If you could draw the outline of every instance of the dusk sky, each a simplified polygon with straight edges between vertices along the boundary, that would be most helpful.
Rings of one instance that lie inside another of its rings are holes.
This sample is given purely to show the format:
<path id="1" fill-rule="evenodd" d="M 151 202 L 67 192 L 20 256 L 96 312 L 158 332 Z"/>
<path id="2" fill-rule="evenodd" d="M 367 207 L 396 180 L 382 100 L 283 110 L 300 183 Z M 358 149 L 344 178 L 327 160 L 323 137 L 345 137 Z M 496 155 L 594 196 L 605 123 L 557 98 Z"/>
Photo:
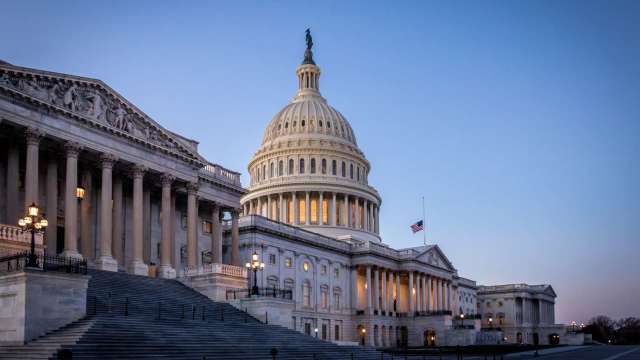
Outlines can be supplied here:
<path id="1" fill-rule="evenodd" d="M 640 1 L 390 1 L 386 2 L 326 1 L 201 2 L 113 1 L 20 1 L 0 3 L 0 59 L 17 65 L 101 79 L 169 130 L 200 141 L 199 151 L 209 160 L 243 173 L 243 185 L 248 186 L 246 165 L 261 143 L 264 127 L 295 93 L 297 82 L 294 71 L 304 57 L 304 30 L 310 26 L 314 39 L 314 58 L 322 70 L 321 93 L 352 123 L 359 145 L 373 166 L 368 180 L 382 195 L 381 230 L 383 241 L 397 248 L 422 245 L 422 234 L 412 235 L 408 226 L 422 217 L 421 197 L 426 197 L 427 242 L 438 244 L 462 275 L 483 284 L 520 283 L 551 283 L 558 295 L 556 310 L 557 322 L 584 321 L 597 314 L 640 317 Z"/>

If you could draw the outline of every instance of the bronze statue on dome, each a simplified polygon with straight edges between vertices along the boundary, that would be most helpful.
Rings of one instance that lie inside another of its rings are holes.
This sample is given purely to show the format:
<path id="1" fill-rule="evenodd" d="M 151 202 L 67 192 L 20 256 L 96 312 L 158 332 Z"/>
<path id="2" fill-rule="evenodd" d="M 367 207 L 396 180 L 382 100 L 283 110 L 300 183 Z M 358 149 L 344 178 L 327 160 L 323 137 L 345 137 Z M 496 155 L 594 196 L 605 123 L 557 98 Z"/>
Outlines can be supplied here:
<path id="1" fill-rule="evenodd" d="M 305 35 L 306 43 L 307 47 L 305 51 L 303 63 L 301 64 L 311 64 L 315 65 L 315 63 L 313 60 L 313 54 L 311 50 L 313 46 L 313 40 L 310 32 L 310 28 L 307 28 L 305 32 L 307 34 Z"/>

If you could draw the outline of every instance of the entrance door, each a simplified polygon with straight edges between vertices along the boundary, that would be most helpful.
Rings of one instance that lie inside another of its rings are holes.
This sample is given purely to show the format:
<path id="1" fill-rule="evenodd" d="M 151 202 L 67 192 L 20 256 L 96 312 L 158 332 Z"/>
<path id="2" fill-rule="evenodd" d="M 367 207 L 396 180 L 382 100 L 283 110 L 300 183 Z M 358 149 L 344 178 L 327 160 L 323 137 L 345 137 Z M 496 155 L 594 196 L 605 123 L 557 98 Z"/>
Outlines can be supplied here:
<path id="1" fill-rule="evenodd" d="M 307 335 L 311 335 L 311 324 L 309 323 L 305 323 L 305 334 Z"/>
<path id="2" fill-rule="evenodd" d="M 424 335 L 423 333 L 424 339 L 424 346 L 431 347 L 436 346 L 436 335 L 435 331 L 431 330 L 425 330 Z"/>
<path id="3" fill-rule="evenodd" d="M 539 337 L 538 333 L 533 333 L 533 344 L 535 345 L 539 345 Z"/>

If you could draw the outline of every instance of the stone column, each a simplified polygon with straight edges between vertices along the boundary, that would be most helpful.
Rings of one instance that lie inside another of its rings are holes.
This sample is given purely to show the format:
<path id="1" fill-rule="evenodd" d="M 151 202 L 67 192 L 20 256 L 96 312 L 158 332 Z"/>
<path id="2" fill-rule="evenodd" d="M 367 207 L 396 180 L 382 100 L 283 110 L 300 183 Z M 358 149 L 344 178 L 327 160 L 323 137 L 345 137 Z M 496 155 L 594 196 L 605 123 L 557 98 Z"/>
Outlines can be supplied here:
<path id="1" fill-rule="evenodd" d="M 65 246 L 62 256 L 81 259 L 82 257 L 78 251 L 78 235 L 77 226 L 78 222 L 77 215 L 77 209 L 78 201 L 76 197 L 77 179 L 77 164 L 79 152 L 81 151 L 81 147 L 78 143 L 69 142 L 65 144 L 66 158 L 65 198 Z"/>
<path id="2" fill-rule="evenodd" d="M 396 310 L 394 310 L 398 313 L 401 312 L 400 303 L 401 305 L 401 283 L 400 272 L 397 272 L 396 275 L 395 279 L 396 295 Z"/>
<path id="3" fill-rule="evenodd" d="M 387 283 L 387 274 L 386 270 L 382 270 L 381 274 L 382 278 L 382 306 L 381 310 L 385 312 L 387 311 L 388 307 Z"/>
<path id="4" fill-rule="evenodd" d="M 372 281 L 371 266 L 367 264 L 366 269 L 366 284 L 365 282 L 366 290 L 366 304 L 367 308 L 366 313 L 370 315 L 374 314 L 373 313 L 372 302 L 372 295 L 371 291 L 372 285 Z"/>
<path id="5" fill-rule="evenodd" d="M 374 273 L 373 290 L 374 310 L 380 310 L 380 272 L 379 268 L 376 268 Z"/>
<path id="6" fill-rule="evenodd" d="M 279 201 L 278 204 L 279 207 L 277 220 L 284 223 L 286 222 L 285 213 L 286 215 L 284 198 L 282 193 L 281 192 L 278 196 Z"/>
<path id="7" fill-rule="evenodd" d="M 187 265 L 189 268 L 193 268 L 197 267 L 197 253 L 198 249 L 197 238 L 197 212 L 198 208 L 197 201 L 197 197 L 198 185 L 195 183 L 188 183 L 187 186 Z"/>
<path id="8" fill-rule="evenodd" d="M 306 225 L 310 225 L 311 209 L 310 202 L 310 193 L 311 192 L 307 191 L 305 193 L 305 223 Z"/>
<path id="9" fill-rule="evenodd" d="M 253 199 L 252 199 L 248 201 L 249 205 L 249 215 L 255 215 L 255 212 Z"/>
<path id="10" fill-rule="evenodd" d="M 212 241 L 213 263 L 222 263 L 222 225 L 220 219 L 220 206 L 216 204 L 213 204 L 212 215 L 211 222 L 212 220 Z"/>
<path id="11" fill-rule="evenodd" d="M 112 252 L 113 256 L 119 265 L 124 265 L 123 240 L 123 184 L 121 176 L 115 176 L 113 183 L 113 191 L 112 195 L 113 199 L 113 212 L 112 223 L 113 227 L 112 232 Z"/>
<path id="12" fill-rule="evenodd" d="M 368 201 L 367 199 L 363 199 L 363 207 L 361 225 L 363 226 L 361 226 L 364 231 L 368 231 L 369 222 L 368 219 L 369 214 L 368 209 Z"/>
<path id="13" fill-rule="evenodd" d="M 91 227 L 93 222 L 92 213 L 92 200 L 93 196 L 92 177 L 92 172 L 88 169 L 84 169 L 81 173 L 81 185 L 85 190 L 84 199 L 80 200 L 80 251 L 85 259 L 94 259 L 93 233 Z"/>
<path id="14" fill-rule="evenodd" d="M 161 176 L 161 183 L 162 187 L 161 194 L 161 231 L 160 254 L 160 266 L 158 270 L 158 276 L 162 278 L 176 278 L 176 272 L 171 263 L 171 211 L 171 190 L 172 184 L 175 179 L 171 174 L 166 173 Z"/>
<path id="15" fill-rule="evenodd" d="M 336 207 L 337 201 L 336 197 L 337 197 L 335 192 L 333 192 L 332 195 L 332 202 L 330 208 L 330 217 L 329 215 L 330 221 L 330 225 L 334 227 L 336 226 Z"/>
<path id="16" fill-rule="evenodd" d="M 117 271 L 118 265 L 116 261 L 112 256 L 112 232 L 113 228 L 112 221 L 113 212 L 112 205 L 112 192 L 113 188 L 112 179 L 112 172 L 113 166 L 117 158 L 110 154 L 102 154 L 101 159 L 102 169 L 101 188 L 100 211 L 100 230 L 99 234 L 100 250 L 100 255 L 96 262 L 96 268 L 108 271 Z"/>
<path id="17" fill-rule="evenodd" d="M 297 195 L 296 192 L 292 192 L 293 212 L 293 224 L 295 225 L 299 225 L 299 211 L 300 211 L 299 207 L 299 203 L 297 199 Z"/>
<path id="18" fill-rule="evenodd" d="M 350 288 L 351 292 L 350 291 L 351 301 L 351 307 L 354 311 L 354 313 L 357 309 L 359 303 L 358 300 L 358 288 L 357 290 L 358 282 L 358 267 L 354 265 L 351 269 L 351 284 Z"/>
<path id="19" fill-rule="evenodd" d="M 47 166 L 46 183 L 46 217 L 49 224 L 46 230 L 46 250 L 48 254 L 57 254 L 57 234 L 58 202 L 58 164 L 56 156 L 51 156 L 48 160 Z"/>
<path id="20" fill-rule="evenodd" d="M 409 271 L 409 283 L 408 287 L 409 305 L 409 317 L 413 317 L 415 313 L 414 298 L 413 290 L 414 288 L 414 276 L 413 271 Z"/>
<path id="21" fill-rule="evenodd" d="M 151 189 L 150 191 L 151 186 L 144 185 L 143 196 L 143 262 L 147 264 L 151 263 Z"/>
<path id="22" fill-rule="evenodd" d="M 429 302 L 428 287 L 428 283 L 427 276 L 425 273 L 422 278 L 423 292 L 423 299 L 424 303 L 423 307 L 424 311 L 429 311 Z"/>
<path id="23" fill-rule="evenodd" d="M 144 218 L 143 183 L 144 174 L 147 170 L 144 166 L 136 165 L 132 168 L 133 186 L 133 213 L 132 226 L 133 230 L 132 239 L 132 255 L 129 261 L 127 272 L 138 275 L 148 275 L 148 268 L 143 259 L 143 238 L 144 234 L 143 223 Z"/>
<path id="24" fill-rule="evenodd" d="M 263 198 L 259 197 L 257 199 L 257 214 L 261 216 L 265 216 L 264 215 L 262 211 L 262 199 Z"/>
<path id="25" fill-rule="evenodd" d="M 373 232 L 374 232 L 375 228 L 375 223 L 374 208 L 374 204 L 373 202 L 369 202 L 369 217 L 370 223 L 369 221 L 368 231 Z"/>
<path id="26" fill-rule="evenodd" d="M 39 166 L 39 143 L 44 134 L 42 131 L 36 128 L 28 127 L 25 132 L 25 135 L 27 147 L 26 151 L 25 184 L 24 213 L 26 211 L 27 207 L 33 203 L 38 204 L 39 202 L 39 190 L 38 192 L 39 178 L 38 174 Z"/>
<path id="27" fill-rule="evenodd" d="M 422 285 L 421 281 L 422 277 L 421 273 L 417 273 L 416 276 L 416 311 L 423 311 L 423 304 L 422 289 Z"/>
<path id="28" fill-rule="evenodd" d="M 317 216 L 319 225 L 324 225 L 323 217 L 324 213 L 324 207 L 323 200 L 324 202 L 323 195 L 323 191 L 319 192 L 318 202 L 317 211 L 318 209 L 318 214 Z"/>
<path id="29" fill-rule="evenodd" d="M 271 195 L 267 195 L 267 218 L 271 220 L 275 219 L 274 218 L 272 208 L 272 204 Z"/>
<path id="30" fill-rule="evenodd" d="M 7 159 L 6 177 L 7 217 L 7 222 L 12 225 L 17 226 L 18 220 L 26 215 L 19 208 L 23 205 L 19 203 L 19 176 L 20 152 L 18 148 L 15 144 L 11 143 L 8 148 Z"/>
<path id="31" fill-rule="evenodd" d="M 234 208 L 231 213 L 232 217 L 232 233 L 231 256 L 231 265 L 241 266 L 239 254 L 239 232 L 238 215 L 238 211 Z"/>
<path id="32" fill-rule="evenodd" d="M 356 195 L 354 198 L 354 208 L 355 214 L 353 227 L 357 229 L 360 229 L 360 220 L 359 199 Z"/>
<path id="33" fill-rule="evenodd" d="M 375 233 L 378 234 L 379 234 L 379 207 L 377 206 L 374 207 L 375 214 L 374 218 L 375 228 Z"/>
<path id="34" fill-rule="evenodd" d="M 346 217 L 345 226 L 350 227 L 352 227 L 352 209 L 349 198 L 349 195 L 345 194 L 345 213 Z"/>

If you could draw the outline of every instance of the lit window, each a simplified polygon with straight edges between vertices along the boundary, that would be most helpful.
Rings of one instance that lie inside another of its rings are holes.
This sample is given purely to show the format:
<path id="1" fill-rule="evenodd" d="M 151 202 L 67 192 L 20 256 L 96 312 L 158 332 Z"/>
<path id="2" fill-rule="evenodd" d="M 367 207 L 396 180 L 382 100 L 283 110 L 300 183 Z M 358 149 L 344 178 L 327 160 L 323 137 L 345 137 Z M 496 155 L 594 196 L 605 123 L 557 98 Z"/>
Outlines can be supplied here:
<path id="1" fill-rule="evenodd" d="M 305 212 L 306 206 L 306 200 L 302 198 L 300 199 L 299 200 L 299 222 L 301 223 L 305 223 L 306 221 L 306 210 Z"/>
<path id="2" fill-rule="evenodd" d="M 327 267 L 326 265 L 322 265 L 321 268 L 321 275 L 326 275 L 327 273 Z"/>
<path id="3" fill-rule="evenodd" d="M 290 268 L 292 268 L 292 258 L 288 257 L 285 260 L 285 267 Z"/>
<path id="4" fill-rule="evenodd" d="M 212 223 L 206 220 L 202 222 L 202 233 L 205 234 L 211 234 L 212 232 Z"/>
<path id="5" fill-rule="evenodd" d="M 276 255 L 274 254 L 269 254 L 269 264 L 274 265 L 276 264 Z"/>
<path id="6" fill-rule="evenodd" d="M 306 273 L 307 272 L 310 270 L 310 264 L 308 262 L 304 262 L 303 265 L 303 269 Z"/>
<path id="7" fill-rule="evenodd" d="M 322 210 L 322 223 L 326 225 L 330 221 L 328 220 L 329 212 L 329 204 L 328 199 L 323 199 Z"/>
<path id="8" fill-rule="evenodd" d="M 311 207 L 310 212 L 310 219 L 311 223 L 316 224 L 318 223 L 317 212 L 317 200 L 315 199 L 311 199 L 310 203 Z"/>
<path id="9" fill-rule="evenodd" d="M 307 281 L 305 281 L 303 285 L 303 305 L 309 307 L 311 306 L 311 287 L 309 282 Z"/>
<path id="10" fill-rule="evenodd" d="M 287 201 L 288 215 L 288 221 L 289 223 L 293 223 L 294 221 L 294 204 L 292 200 L 288 199 Z"/>
<path id="11" fill-rule="evenodd" d="M 328 308 L 328 287 L 325 285 L 324 284 L 321 288 L 321 308 L 326 309 Z"/>

